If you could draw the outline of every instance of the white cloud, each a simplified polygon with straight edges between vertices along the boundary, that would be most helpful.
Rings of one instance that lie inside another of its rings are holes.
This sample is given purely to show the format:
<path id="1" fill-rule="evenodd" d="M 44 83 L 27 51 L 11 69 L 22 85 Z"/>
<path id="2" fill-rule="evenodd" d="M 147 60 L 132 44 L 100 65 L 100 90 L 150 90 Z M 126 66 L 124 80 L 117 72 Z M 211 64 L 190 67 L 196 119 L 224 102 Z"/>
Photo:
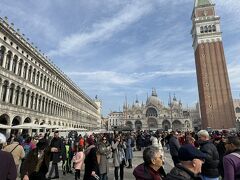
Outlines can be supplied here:
<path id="1" fill-rule="evenodd" d="M 116 33 L 124 29 L 133 23 L 137 21 L 143 16 L 149 13 L 150 13 L 153 8 L 153 7 L 152 3 L 146 3 L 146 1 L 136 1 L 133 3 L 131 3 L 126 6 L 116 15 L 112 18 L 104 19 L 104 20 L 93 25 L 91 30 L 87 32 L 82 32 L 70 35 L 70 36 L 64 38 L 60 41 L 58 49 L 49 52 L 49 55 L 63 54 L 67 54 L 77 50 L 84 46 L 85 46 L 91 43 L 104 41 L 105 40 L 111 37 Z"/>
<path id="2" fill-rule="evenodd" d="M 82 82 L 89 82 L 94 83 L 92 82 L 99 83 L 105 85 L 105 84 L 122 85 L 130 85 L 152 79 L 162 76 L 178 76 L 176 77 L 183 76 L 187 76 L 191 75 L 195 73 L 195 70 L 179 69 L 172 69 L 169 71 L 159 71 L 139 73 L 135 73 L 129 74 L 119 73 L 111 71 L 105 71 L 85 72 L 71 72 L 65 73 L 71 76 L 78 76 L 78 79 Z"/>

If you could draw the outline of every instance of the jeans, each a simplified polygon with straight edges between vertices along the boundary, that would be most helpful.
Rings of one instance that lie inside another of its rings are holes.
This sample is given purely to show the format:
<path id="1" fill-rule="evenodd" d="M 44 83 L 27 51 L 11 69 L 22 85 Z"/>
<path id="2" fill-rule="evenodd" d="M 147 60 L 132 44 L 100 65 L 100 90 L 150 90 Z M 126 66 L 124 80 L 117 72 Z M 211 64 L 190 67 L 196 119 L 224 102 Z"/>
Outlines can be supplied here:
<path id="1" fill-rule="evenodd" d="M 118 180 L 118 176 L 119 178 L 118 174 L 119 168 L 120 168 L 120 180 L 123 180 L 124 174 L 124 164 L 123 161 L 120 165 L 120 167 L 116 167 L 115 168 L 114 172 L 115 180 Z"/>
<path id="2" fill-rule="evenodd" d="M 55 171 L 55 177 L 59 177 L 58 166 L 58 164 L 56 163 L 52 163 L 52 166 L 48 176 L 51 177 L 53 173 L 54 169 Z"/>
<path id="3" fill-rule="evenodd" d="M 219 178 L 218 177 L 214 178 L 210 178 L 206 176 L 203 176 L 202 174 L 202 179 L 205 180 L 219 180 Z"/>
<path id="4" fill-rule="evenodd" d="M 108 173 L 103 173 L 105 174 L 100 174 L 100 180 L 107 180 L 108 179 L 107 174 Z"/>

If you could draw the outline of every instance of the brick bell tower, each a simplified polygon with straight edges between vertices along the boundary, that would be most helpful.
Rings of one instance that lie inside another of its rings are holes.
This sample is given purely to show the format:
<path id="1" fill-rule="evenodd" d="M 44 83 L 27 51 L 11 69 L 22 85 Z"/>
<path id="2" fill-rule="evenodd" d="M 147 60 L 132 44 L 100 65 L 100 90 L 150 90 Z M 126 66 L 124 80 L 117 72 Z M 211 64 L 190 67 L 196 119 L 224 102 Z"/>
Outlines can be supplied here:
<path id="1" fill-rule="evenodd" d="M 228 75 L 224 52 L 222 41 L 222 37 L 220 27 L 220 17 L 216 15 L 215 9 L 215 5 L 209 0 L 195 0 L 194 8 L 192 15 L 192 22 L 193 24 L 191 33 L 193 40 L 193 45 L 195 56 L 195 60 L 197 76 L 200 104 L 202 124 L 202 128 L 210 127 L 214 129 L 218 129 L 235 128 L 235 116 L 232 97 Z"/>

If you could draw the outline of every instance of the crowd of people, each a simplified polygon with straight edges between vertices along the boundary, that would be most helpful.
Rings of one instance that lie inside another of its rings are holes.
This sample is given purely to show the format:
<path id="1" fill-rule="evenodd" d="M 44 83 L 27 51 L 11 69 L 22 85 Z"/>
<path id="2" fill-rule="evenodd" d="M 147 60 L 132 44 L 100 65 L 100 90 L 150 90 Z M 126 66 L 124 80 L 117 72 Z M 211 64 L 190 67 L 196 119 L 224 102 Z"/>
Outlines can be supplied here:
<path id="1" fill-rule="evenodd" d="M 230 133 L 226 130 L 221 132 L 217 131 L 209 133 L 207 130 L 201 130 L 197 133 L 191 132 L 181 132 L 173 131 L 170 133 L 155 133 L 155 136 L 158 140 L 156 145 L 153 140 L 150 147 L 150 139 L 155 138 L 147 133 L 140 133 L 137 137 L 138 149 L 145 148 L 143 154 L 144 164 L 139 165 L 134 171 L 133 173 L 137 180 L 143 180 L 154 179 L 162 180 L 160 179 L 169 180 L 218 180 L 222 179 L 227 180 L 240 180 L 240 135 L 236 133 Z M 164 155 L 162 151 L 163 145 L 170 152 L 174 166 L 174 168 L 166 175 L 164 168 Z"/>
<path id="2" fill-rule="evenodd" d="M 47 132 L 44 136 L 42 134 L 32 137 L 26 134 L 24 135 L 11 135 L 9 139 L 0 138 L 1 152 L 3 155 L 8 154 L 9 163 L 11 160 L 11 168 L 7 166 L 0 170 L 0 176 L 3 171 L 8 180 L 16 179 L 18 175 L 24 180 L 30 180 L 59 179 L 59 170 L 58 168 L 61 161 L 63 174 L 64 176 L 68 173 L 74 174 L 76 180 L 80 179 L 81 173 L 84 180 L 93 180 L 97 179 L 102 180 L 107 180 L 109 171 L 109 158 L 113 159 L 114 172 L 115 180 L 124 180 L 124 168 L 132 168 L 133 148 L 135 145 L 134 137 L 129 133 L 125 134 L 121 133 L 116 134 L 95 134 L 89 135 L 85 134 L 83 137 L 74 133 L 65 138 L 60 137 L 58 131 L 55 131 L 52 138 Z M 84 173 L 81 172 L 84 163 Z"/>
<path id="3" fill-rule="evenodd" d="M 83 135 L 77 135 L 77 133 L 71 133 L 68 137 L 64 138 L 60 137 L 58 131 L 54 132 L 52 138 L 48 132 L 44 136 L 40 134 L 32 137 L 26 134 L 11 135 L 7 140 L 1 133 L 0 136 L 0 170 L 0 176 L 4 179 L 14 180 L 18 177 L 24 180 L 34 180 L 59 179 L 59 165 L 62 164 L 62 171 L 63 175 L 70 174 L 74 174 L 73 178 L 77 180 L 83 177 L 83 180 L 107 180 L 109 173 L 109 159 L 112 158 L 112 165 L 114 168 L 114 180 L 123 180 L 125 168 L 133 168 L 132 160 L 133 158 L 133 151 L 143 151 L 143 162 L 133 169 L 133 174 L 137 180 L 217 180 L 221 179 L 228 180 L 236 180 L 240 179 L 240 140 L 238 134 L 231 134 L 227 132 L 216 132 L 210 133 L 205 130 L 201 130 L 197 133 L 172 131 L 171 133 L 158 131 L 155 132 L 143 131 L 129 133 L 99 134 Z M 164 166 L 166 152 L 171 155 L 174 166 L 171 171 L 167 173 Z"/>

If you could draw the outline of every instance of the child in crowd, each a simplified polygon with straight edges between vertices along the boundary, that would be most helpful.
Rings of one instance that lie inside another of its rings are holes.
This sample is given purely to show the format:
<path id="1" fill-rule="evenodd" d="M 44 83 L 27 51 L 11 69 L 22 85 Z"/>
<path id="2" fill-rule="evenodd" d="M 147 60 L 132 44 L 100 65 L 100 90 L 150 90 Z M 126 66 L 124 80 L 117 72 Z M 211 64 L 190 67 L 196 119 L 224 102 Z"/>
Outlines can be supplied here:
<path id="1" fill-rule="evenodd" d="M 73 158 L 75 173 L 75 180 L 81 179 L 80 178 L 80 173 L 82 166 L 82 165 L 84 161 L 84 157 L 85 157 L 83 152 L 83 148 L 82 146 L 78 146 L 77 149 L 77 151 L 74 157 Z"/>

